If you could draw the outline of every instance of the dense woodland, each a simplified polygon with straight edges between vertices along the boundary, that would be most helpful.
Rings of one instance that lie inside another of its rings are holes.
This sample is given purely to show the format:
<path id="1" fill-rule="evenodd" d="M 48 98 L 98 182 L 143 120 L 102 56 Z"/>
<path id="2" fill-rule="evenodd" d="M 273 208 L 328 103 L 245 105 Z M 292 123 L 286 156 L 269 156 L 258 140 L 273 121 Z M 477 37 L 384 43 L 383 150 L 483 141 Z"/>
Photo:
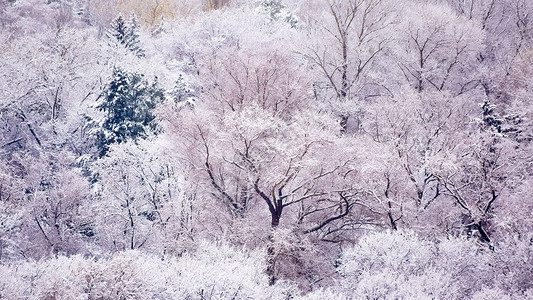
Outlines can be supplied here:
<path id="1" fill-rule="evenodd" d="M 62 0 L 0 0 L 0 299 L 533 299 L 533 0 Z"/>

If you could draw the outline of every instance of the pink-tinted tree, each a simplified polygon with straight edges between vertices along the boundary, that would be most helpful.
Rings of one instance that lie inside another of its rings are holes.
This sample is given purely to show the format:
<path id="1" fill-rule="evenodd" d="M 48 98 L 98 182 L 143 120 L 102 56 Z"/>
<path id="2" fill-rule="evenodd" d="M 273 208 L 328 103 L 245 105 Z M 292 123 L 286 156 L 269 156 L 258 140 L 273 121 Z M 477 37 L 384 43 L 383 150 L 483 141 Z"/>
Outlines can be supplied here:
<path id="1" fill-rule="evenodd" d="M 243 52 L 231 46 L 228 50 L 219 50 L 218 56 L 228 52 L 223 61 L 211 61 L 204 72 L 204 92 L 192 109 L 183 109 L 176 115 L 164 116 L 169 123 L 165 131 L 193 170 L 192 177 L 206 189 L 202 197 L 213 201 L 212 207 L 221 202 L 233 218 L 242 218 L 252 214 L 262 216 L 269 215 L 270 222 L 256 220 L 264 217 L 251 216 L 251 221 L 263 227 L 263 236 L 269 236 L 271 230 L 281 226 L 296 226 L 306 233 L 318 233 L 339 223 L 349 214 L 354 204 L 354 193 L 351 184 L 354 169 L 355 149 L 349 142 L 337 136 L 338 128 L 336 122 L 327 115 L 314 112 L 305 71 L 292 59 L 290 54 L 279 48 Z M 275 278 L 273 248 L 270 248 L 270 277 Z"/>
<path id="2" fill-rule="evenodd" d="M 421 5 L 413 3 L 405 8 L 402 14 L 402 21 L 397 29 L 402 35 L 397 39 L 402 45 L 396 49 L 398 57 L 397 65 L 400 68 L 406 82 L 419 91 L 428 90 L 447 90 L 457 95 L 461 94 L 474 88 L 478 85 L 479 79 L 476 75 L 478 62 L 476 58 L 482 49 L 483 32 L 478 24 L 454 13 L 454 11 L 445 5 L 439 5 L 427 3 Z"/>

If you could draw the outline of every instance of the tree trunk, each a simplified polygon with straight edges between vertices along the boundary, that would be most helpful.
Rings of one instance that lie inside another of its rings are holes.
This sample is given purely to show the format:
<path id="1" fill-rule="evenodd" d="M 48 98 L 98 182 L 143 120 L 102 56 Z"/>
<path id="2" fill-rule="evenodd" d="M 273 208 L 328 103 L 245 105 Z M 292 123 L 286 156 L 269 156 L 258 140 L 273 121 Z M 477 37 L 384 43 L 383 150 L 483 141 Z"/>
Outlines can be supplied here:
<path id="1" fill-rule="evenodd" d="M 272 213 L 271 220 L 271 228 L 274 229 L 279 225 L 280 219 L 280 215 L 276 213 L 274 213 L 273 215 Z"/>
<path id="2" fill-rule="evenodd" d="M 277 277 L 276 279 L 275 273 L 276 257 L 275 253 L 274 240 L 273 234 L 272 232 L 269 236 L 269 244 L 267 248 L 267 265 L 266 272 L 269 278 L 269 285 L 271 286 L 275 284 Z"/>
<path id="3" fill-rule="evenodd" d="M 269 236 L 269 240 L 267 248 L 267 265 L 266 272 L 269 278 L 269 285 L 274 285 L 277 279 L 275 275 L 276 257 L 276 253 L 274 243 L 274 230 L 278 227 L 280 220 L 281 212 L 276 211 L 271 213 L 271 232 Z"/>

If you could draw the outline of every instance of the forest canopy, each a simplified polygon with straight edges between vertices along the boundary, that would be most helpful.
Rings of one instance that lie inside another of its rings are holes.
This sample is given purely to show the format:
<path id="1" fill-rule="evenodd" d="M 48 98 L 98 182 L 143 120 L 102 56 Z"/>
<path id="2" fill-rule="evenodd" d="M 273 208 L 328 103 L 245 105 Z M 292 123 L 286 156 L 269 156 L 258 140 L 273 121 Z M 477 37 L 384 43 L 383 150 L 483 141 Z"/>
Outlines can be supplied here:
<path id="1" fill-rule="evenodd" d="M 0 2 L 0 275 L 0 299 L 529 299 L 533 298 L 533 44 L 533 2 L 528 0 L 10 0 Z"/>

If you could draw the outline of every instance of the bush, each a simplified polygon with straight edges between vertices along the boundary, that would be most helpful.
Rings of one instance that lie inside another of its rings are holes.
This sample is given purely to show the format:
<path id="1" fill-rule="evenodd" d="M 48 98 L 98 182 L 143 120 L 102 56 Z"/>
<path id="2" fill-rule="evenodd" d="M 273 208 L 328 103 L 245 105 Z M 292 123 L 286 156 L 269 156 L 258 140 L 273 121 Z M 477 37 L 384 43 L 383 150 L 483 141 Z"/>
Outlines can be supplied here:
<path id="1" fill-rule="evenodd" d="M 164 259 L 135 250 L 118 253 L 110 257 L 98 259 L 83 257 L 79 255 L 70 257 L 62 257 L 34 262 L 24 262 L 0 267 L 0 271 L 3 275 L 0 279 L 0 299 L 7 299 L 285 299 L 292 289 L 281 281 L 274 286 L 268 286 L 268 278 L 264 271 L 265 265 L 262 252 L 254 251 L 238 250 L 222 244 L 203 243 L 195 253 L 189 253 L 179 258 Z"/>

